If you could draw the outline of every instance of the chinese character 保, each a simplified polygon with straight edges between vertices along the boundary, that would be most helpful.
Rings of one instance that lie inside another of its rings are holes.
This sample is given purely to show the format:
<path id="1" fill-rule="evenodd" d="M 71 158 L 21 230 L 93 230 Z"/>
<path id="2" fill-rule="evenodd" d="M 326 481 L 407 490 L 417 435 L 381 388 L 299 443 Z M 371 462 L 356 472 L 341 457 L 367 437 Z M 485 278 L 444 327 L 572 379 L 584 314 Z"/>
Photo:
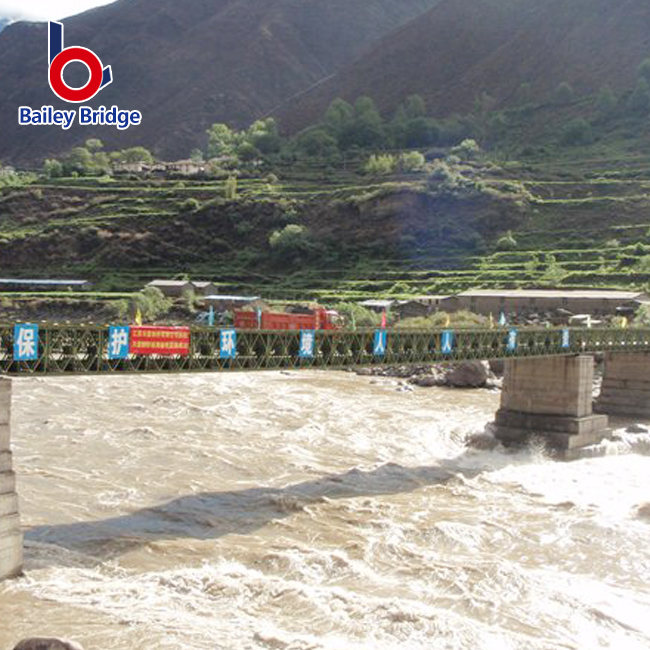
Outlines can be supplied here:
<path id="1" fill-rule="evenodd" d="M 15 360 L 26 361 L 38 359 L 38 326 L 33 325 L 16 325 L 14 332 L 14 356 Z"/>

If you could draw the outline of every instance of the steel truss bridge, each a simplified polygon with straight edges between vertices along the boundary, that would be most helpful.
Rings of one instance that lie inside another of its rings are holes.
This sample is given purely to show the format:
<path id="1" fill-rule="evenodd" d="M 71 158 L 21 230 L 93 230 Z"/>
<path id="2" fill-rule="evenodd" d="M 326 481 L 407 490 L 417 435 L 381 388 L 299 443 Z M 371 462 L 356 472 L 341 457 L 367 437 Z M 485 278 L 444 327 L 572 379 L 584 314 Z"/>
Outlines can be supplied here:
<path id="1" fill-rule="evenodd" d="M 385 353 L 378 356 L 375 349 L 377 330 L 373 329 L 353 331 L 318 331 L 314 333 L 313 356 L 305 359 L 300 356 L 301 331 L 279 331 L 237 330 L 236 358 L 221 358 L 221 331 L 213 328 L 192 328 L 188 356 L 130 355 L 124 359 L 109 359 L 109 328 L 94 326 L 39 326 L 37 341 L 37 360 L 16 362 L 14 354 L 14 325 L 0 326 L 0 373 L 11 376 L 205 372 L 297 369 L 337 369 L 353 367 L 436 363 L 469 360 L 575 355 L 582 353 L 650 351 L 650 329 L 544 329 L 518 328 L 513 346 L 513 328 L 437 330 L 386 330 Z M 449 332 L 453 332 L 450 351 Z"/>

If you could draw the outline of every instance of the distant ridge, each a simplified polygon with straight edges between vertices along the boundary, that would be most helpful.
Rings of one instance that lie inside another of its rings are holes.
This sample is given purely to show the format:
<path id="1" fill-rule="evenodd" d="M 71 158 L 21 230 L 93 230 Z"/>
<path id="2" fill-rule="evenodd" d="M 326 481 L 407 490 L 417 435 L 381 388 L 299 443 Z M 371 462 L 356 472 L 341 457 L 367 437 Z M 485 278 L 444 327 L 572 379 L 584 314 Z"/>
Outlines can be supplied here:
<path id="1" fill-rule="evenodd" d="M 377 40 L 430 8 L 440 0 L 182 0 L 121 0 L 64 20 L 67 42 L 88 47 L 113 68 L 115 83 L 98 94 L 91 106 L 118 104 L 119 108 L 143 111 L 143 126 L 122 133 L 104 128 L 73 127 L 69 133 L 56 128 L 27 128 L 17 126 L 18 106 L 70 108 L 56 99 L 48 87 L 46 66 L 47 26 L 43 23 L 14 23 L 0 34 L 0 158 L 9 161 L 29 161 L 60 153 L 90 137 L 100 137 L 109 148 L 142 144 L 164 157 L 186 157 L 192 148 L 204 143 L 204 131 L 212 123 L 222 121 L 242 127 L 275 108 L 289 98 L 321 81 L 361 54 Z M 83 86 L 87 74 L 76 77 L 71 65 L 69 83 Z"/>
<path id="2" fill-rule="evenodd" d="M 622 90 L 633 84 L 638 64 L 650 54 L 650 2 L 645 0 L 508 0 L 444 0 L 425 14 L 385 37 L 357 60 L 345 67 L 324 83 L 276 111 L 286 129 L 295 132 L 315 122 L 334 98 L 341 97 L 351 101 L 362 95 L 371 95 L 382 111 L 391 112 L 408 94 L 419 93 L 434 113 L 441 116 L 471 110 L 478 95 L 485 91 L 503 108 L 517 103 L 522 84 L 529 84 L 526 89 L 529 101 L 547 100 L 561 81 L 567 81 L 578 94 L 596 92 L 605 84 Z"/>

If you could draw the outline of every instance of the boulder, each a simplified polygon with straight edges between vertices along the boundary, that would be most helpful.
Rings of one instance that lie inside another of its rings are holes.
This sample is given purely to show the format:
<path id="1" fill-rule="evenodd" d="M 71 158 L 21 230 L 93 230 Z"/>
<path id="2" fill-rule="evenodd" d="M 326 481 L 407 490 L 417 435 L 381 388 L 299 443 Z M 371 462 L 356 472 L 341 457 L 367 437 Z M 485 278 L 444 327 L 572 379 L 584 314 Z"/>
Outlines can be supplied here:
<path id="1" fill-rule="evenodd" d="M 635 434 L 646 434 L 649 432 L 648 428 L 642 425 L 636 424 L 634 424 L 629 426 L 625 429 L 626 433 Z"/>
<path id="2" fill-rule="evenodd" d="M 461 388 L 476 388 L 485 386 L 488 378 L 488 370 L 483 362 L 479 361 L 467 361 L 459 364 L 450 371 L 447 375 L 447 383 L 451 386 Z"/>
<path id="3" fill-rule="evenodd" d="M 502 359 L 496 359 L 488 361 L 489 367 L 491 372 L 497 377 L 503 376 L 505 367 L 505 361 Z"/>
<path id="4" fill-rule="evenodd" d="M 440 386 L 446 383 L 438 377 L 433 375 L 426 376 L 425 374 L 421 376 L 417 376 L 411 379 L 410 378 L 410 383 L 416 386 L 426 388 Z"/>
<path id="5" fill-rule="evenodd" d="M 15 646 L 14 650 L 83 650 L 82 646 L 72 641 L 55 638 L 32 638 L 21 641 Z"/>

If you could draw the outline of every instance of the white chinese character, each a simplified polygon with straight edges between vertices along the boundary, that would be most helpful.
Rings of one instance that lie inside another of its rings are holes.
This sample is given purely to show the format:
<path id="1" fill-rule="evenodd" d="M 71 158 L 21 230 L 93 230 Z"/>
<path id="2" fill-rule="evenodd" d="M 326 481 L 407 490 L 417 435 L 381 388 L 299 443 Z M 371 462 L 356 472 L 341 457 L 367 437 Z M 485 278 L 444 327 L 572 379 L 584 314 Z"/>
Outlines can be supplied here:
<path id="1" fill-rule="evenodd" d="M 300 354 L 304 356 L 309 356 L 312 354 L 314 345 L 314 336 L 313 332 L 306 332 L 306 331 L 302 333 Z"/>
<path id="2" fill-rule="evenodd" d="M 20 329 L 17 343 L 18 347 L 18 353 L 21 358 L 36 357 L 36 331 L 33 329 Z"/>
<path id="3" fill-rule="evenodd" d="M 234 356 L 236 343 L 235 338 L 235 333 L 231 331 L 223 331 L 221 337 L 221 344 L 222 354 L 225 356 Z"/>
<path id="4" fill-rule="evenodd" d="M 125 329 L 117 329 L 113 331 L 111 342 L 111 350 L 113 356 L 120 356 L 124 347 L 128 347 L 129 342 L 128 331 Z"/>

